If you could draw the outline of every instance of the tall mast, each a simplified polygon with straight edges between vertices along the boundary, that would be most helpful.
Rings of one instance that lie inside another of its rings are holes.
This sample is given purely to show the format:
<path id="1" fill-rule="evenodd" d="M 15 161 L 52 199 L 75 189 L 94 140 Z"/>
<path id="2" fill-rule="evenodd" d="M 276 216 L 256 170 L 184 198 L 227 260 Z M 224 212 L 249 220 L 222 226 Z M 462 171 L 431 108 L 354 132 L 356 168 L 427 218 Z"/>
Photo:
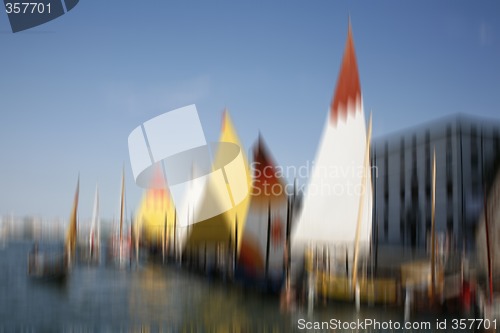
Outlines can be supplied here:
<path id="1" fill-rule="evenodd" d="M 98 188 L 96 185 L 96 204 L 97 210 L 96 208 L 97 214 L 96 212 L 97 222 L 97 246 L 100 252 L 100 239 L 101 241 L 100 234 L 101 228 L 100 221 L 99 202 L 99 195 Z"/>
<path id="2" fill-rule="evenodd" d="M 492 265 L 491 258 L 490 241 L 489 224 L 488 211 L 487 198 L 487 194 L 485 178 L 484 162 L 483 139 L 484 135 L 481 131 L 481 162 L 482 172 L 483 194 L 484 211 L 485 221 L 486 247 L 487 251 L 487 266 L 488 270 L 489 298 L 489 303 L 491 304 L 493 300 L 493 282 Z"/>
<path id="3" fill-rule="evenodd" d="M 119 235 L 120 247 L 122 243 L 122 231 L 123 227 L 124 211 L 124 196 L 125 186 L 124 173 L 124 169 L 123 167 L 122 175 L 122 179 L 121 196 L 120 215 L 120 224 Z"/>
<path id="4" fill-rule="evenodd" d="M 487 257 L 488 279 L 489 289 L 489 302 L 491 305 L 493 298 L 493 281 L 492 266 L 491 259 L 490 240 L 489 225 L 488 212 L 486 190 L 484 190 L 484 204 L 485 226 L 486 241 Z"/>
<path id="5" fill-rule="evenodd" d="M 96 185 L 95 197 L 94 202 L 92 221 L 90 235 L 90 241 L 92 245 L 95 239 L 99 240 L 99 236 L 100 230 L 99 232 L 100 227 L 99 214 L 99 202 L 98 185 Z M 96 228 L 97 230 L 97 236 L 96 233 Z"/>
<path id="6" fill-rule="evenodd" d="M 72 213 L 70 217 L 70 223 L 68 231 L 66 238 L 66 252 L 68 263 L 71 263 L 71 260 L 74 256 L 76 246 L 77 228 L 77 213 L 78 209 L 79 191 L 79 176 L 76 189 L 73 206 Z"/>
<path id="7" fill-rule="evenodd" d="M 431 228 L 431 298 L 434 299 L 435 291 L 436 276 L 435 249 L 436 244 L 435 235 L 435 217 L 436 183 L 436 153 L 434 148 L 433 156 L 432 175 L 432 192 L 431 223 L 432 223 Z"/>

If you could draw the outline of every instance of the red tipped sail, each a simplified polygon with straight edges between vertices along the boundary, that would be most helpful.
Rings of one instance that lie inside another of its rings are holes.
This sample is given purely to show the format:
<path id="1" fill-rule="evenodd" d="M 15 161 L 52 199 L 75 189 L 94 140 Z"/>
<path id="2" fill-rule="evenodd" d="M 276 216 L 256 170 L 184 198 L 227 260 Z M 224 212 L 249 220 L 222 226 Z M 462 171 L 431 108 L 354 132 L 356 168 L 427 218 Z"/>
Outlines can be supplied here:
<path id="1" fill-rule="evenodd" d="M 349 113 L 354 113 L 357 108 L 349 108 L 347 104 L 351 103 L 356 104 L 361 102 L 361 90 L 353 39 L 351 25 L 349 22 L 348 35 L 342 63 L 333 100 L 330 107 L 330 116 L 333 124 L 337 124 L 339 119 L 346 120 Z"/>
<path id="2" fill-rule="evenodd" d="M 367 133 L 358 73 L 351 30 L 349 25 L 348 38 L 333 102 L 330 106 L 328 123 L 325 127 L 318 149 L 311 174 L 302 201 L 302 207 L 291 235 L 292 257 L 302 261 L 305 246 L 318 244 L 332 246 L 338 249 L 336 258 L 331 257 L 332 265 L 338 265 L 333 261 L 348 262 L 348 267 L 357 266 L 360 254 L 367 255 L 371 237 L 372 213 L 372 190 L 369 160 L 369 145 L 370 129 Z"/>

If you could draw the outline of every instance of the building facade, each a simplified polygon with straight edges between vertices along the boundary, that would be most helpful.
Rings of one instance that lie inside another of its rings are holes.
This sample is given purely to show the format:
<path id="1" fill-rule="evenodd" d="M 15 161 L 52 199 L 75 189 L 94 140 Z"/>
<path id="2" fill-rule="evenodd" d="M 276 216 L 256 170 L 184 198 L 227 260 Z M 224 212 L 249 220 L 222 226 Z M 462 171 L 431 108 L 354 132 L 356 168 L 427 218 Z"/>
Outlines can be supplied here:
<path id="1" fill-rule="evenodd" d="M 458 114 L 380 138 L 374 139 L 371 152 L 374 187 L 373 240 L 376 244 L 392 244 L 415 248 L 425 248 L 429 243 L 432 221 L 432 167 L 434 150 L 436 157 L 436 174 L 435 229 L 439 239 L 443 240 L 450 246 L 468 252 L 475 249 L 474 239 L 478 222 L 484 206 L 484 194 L 488 192 L 500 163 L 500 121 L 494 121 Z"/>

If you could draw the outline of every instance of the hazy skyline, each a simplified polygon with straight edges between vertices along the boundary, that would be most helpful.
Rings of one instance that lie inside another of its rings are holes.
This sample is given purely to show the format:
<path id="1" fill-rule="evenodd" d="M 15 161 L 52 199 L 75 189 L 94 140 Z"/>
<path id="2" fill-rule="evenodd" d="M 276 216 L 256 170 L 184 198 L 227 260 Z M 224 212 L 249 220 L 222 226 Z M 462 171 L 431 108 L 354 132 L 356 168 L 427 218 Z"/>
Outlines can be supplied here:
<path id="1" fill-rule="evenodd" d="M 118 215 L 121 171 L 125 164 L 128 212 L 136 209 L 143 191 L 133 183 L 126 139 L 133 129 L 156 115 L 190 104 L 196 104 L 208 142 L 218 140 L 223 109 L 227 107 L 246 150 L 254 143 L 260 130 L 278 164 L 301 166 L 314 159 L 335 86 L 347 35 L 348 17 L 350 13 L 366 114 L 373 112 L 373 138 L 457 112 L 500 119 L 500 3 L 496 1 L 382 1 L 364 2 L 321 0 L 305 1 L 156 1 L 144 2 L 82 1 L 70 12 L 42 26 L 15 34 L 11 33 L 6 13 L 0 12 L 1 69 L 0 76 L 0 111 L 2 127 L 0 131 L 0 214 L 58 216 L 69 217 L 77 178 L 80 173 L 80 216 L 85 219 L 91 215 L 95 186 L 99 182 L 102 217 L 108 219 Z"/>

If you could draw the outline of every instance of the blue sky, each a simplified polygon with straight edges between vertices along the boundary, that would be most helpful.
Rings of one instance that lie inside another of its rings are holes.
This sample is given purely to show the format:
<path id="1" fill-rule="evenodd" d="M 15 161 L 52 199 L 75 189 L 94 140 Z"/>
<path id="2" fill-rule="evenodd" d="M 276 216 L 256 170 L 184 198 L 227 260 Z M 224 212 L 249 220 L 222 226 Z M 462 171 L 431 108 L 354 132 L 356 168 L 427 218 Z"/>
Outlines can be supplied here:
<path id="1" fill-rule="evenodd" d="M 314 157 L 336 82 L 346 38 L 350 13 L 366 112 L 373 111 L 374 137 L 452 113 L 463 112 L 479 116 L 500 118 L 500 2 L 493 0 L 471 1 L 422 1 L 246 0 L 118 1 L 82 1 L 71 12 L 42 26 L 15 34 L 11 33 L 6 13 L 0 14 L 0 214 L 33 214 L 68 217 L 78 174 L 81 178 L 80 217 L 91 216 L 94 187 L 98 181 L 101 192 L 101 215 L 106 218 L 118 217 L 121 168 L 125 163 L 128 211 L 136 208 L 143 191 L 133 183 L 128 155 L 127 136 L 136 126 L 155 116 L 175 108 L 196 103 L 208 141 L 216 141 L 219 134 L 222 109 L 228 108 L 246 149 L 253 144 L 260 130 L 278 162 L 283 165 L 303 165 Z"/>

